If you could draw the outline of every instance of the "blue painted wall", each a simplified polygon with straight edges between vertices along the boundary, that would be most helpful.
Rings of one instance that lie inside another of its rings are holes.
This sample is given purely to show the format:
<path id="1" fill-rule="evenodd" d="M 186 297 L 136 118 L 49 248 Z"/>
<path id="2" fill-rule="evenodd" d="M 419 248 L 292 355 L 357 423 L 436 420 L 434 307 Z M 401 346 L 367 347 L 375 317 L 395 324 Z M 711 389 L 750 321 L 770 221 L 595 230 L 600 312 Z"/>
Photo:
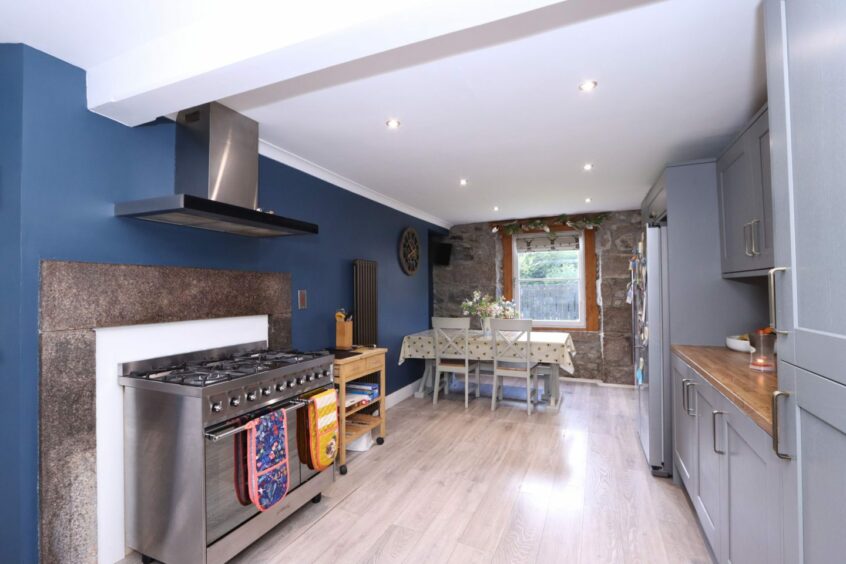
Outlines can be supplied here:
<path id="1" fill-rule="evenodd" d="M 396 367 L 402 335 L 428 327 L 428 277 L 425 267 L 413 278 L 401 273 L 396 258 L 397 239 L 403 227 L 415 226 L 425 244 L 427 230 L 439 228 L 376 203 L 268 159 L 260 160 L 260 205 L 289 216 L 318 223 L 322 232 L 318 236 L 270 240 L 260 240 L 112 217 L 114 202 L 171 193 L 174 167 L 174 124 L 163 122 L 131 129 L 87 111 L 83 71 L 28 47 L 0 46 L 0 81 L 11 84 L 0 89 L 0 102 L 20 96 L 20 127 L 5 128 L 7 118 L 1 113 L 0 149 L 12 146 L 11 157 L 2 161 L 3 200 L 19 186 L 20 273 L 3 274 L 0 290 L 5 297 L 19 288 L 19 317 L 20 353 L 18 370 L 4 375 L 4 380 L 17 372 L 19 411 L 0 410 L 0 429 L 16 429 L 14 435 L 1 435 L 3 452 L 19 452 L 17 471 L 1 468 L 3 499 L 18 502 L 1 504 L 0 561 L 34 562 L 37 556 L 38 286 L 40 260 L 53 259 L 117 263 L 169 265 L 291 272 L 294 289 L 308 289 L 310 308 L 293 314 L 293 345 L 306 349 L 331 345 L 334 340 L 333 312 L 337 306 L 351 307 L 352 259 L 367 258 L 379 261 L 380 305 L 380 342 L 390 348 L 388 392 L 394 391 L 419 377 L 421 366 L 413 362 Z M 13 216 L 18 196 L 11 196 Z M 17 166 L 14 145 L 20 146 Z"/>
<path id="2" fill-rule="evenodd" d="M 20 448 L 18 437 L 21 408 L 18 399 L 20 392 L 20 314 L 20 227 L 22 100 L 22 46 L 0 45 L 0 384 L 7 399 L 0 415 L 0 447 L 4 460 L 0 467 L 0 487 L 3 501 L 0 505 L 0 548 L 0 554 L 6 554 L 0 560 L 14 562 L 20 559 L 19 540 L 24 529 L 21 522 L 22 502 L 31 500 L 18 487 L 21 482 L 21 469 L 17 459 Z"/>

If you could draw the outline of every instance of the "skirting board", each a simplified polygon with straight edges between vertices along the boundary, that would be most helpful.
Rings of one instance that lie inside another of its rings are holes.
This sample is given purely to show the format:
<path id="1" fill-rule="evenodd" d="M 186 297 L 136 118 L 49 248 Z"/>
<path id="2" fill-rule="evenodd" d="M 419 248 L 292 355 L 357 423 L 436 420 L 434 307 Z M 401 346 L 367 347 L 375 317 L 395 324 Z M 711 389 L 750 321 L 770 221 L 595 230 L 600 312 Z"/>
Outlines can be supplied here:
<path id="1" fill-rule="evenodd" d="M 420 379 L 418 379 L 402 388 L 390 394 L 386 398 L 386 410 L 409 398 L 413 396 L 419 385 Z M 568 377 L 560 377 L 560 381 L 583 384 L 589 384 L 604 387 L 622 388 L 629 389 L 634 389 L 635 385 L 608 383 L 602 382 L 598 380 L 592 379 Z"/>
<path id="2" fill-rule="evenodd" d="M 566 382 L 579 383 L 589 384 L 596 385 L 602 387 L 609 387 L 620 388 L 633 389 L 636 387 L 632 384 L 626 384 L 606 383 L 598 380 L 592 379 L 581 378 L 567 377 L 559 377 L 559 379 Z"/>
<path id="3" fill-rule="evenodd" d="M 399 403 L 413 396 L 414 392 L 419 385 L 420 379 L 418 379 L 398 390 L 397 390 L 392 393 L 387 395 L 386 400 L 386 409 L 389 409 Z"/>

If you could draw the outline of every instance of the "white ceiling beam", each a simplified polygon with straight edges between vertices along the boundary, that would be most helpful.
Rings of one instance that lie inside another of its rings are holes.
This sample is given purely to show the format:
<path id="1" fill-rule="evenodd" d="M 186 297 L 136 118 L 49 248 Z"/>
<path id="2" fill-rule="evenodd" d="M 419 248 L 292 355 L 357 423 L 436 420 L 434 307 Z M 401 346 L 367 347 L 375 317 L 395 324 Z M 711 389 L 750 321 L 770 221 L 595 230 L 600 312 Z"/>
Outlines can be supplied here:
<path id="1" fill-rule="evenodd" d="M 138 125 L 192 106 L 246 92 L 403 47 L 499 21 L 563 2 L 558 0 L 420 0 L 401 2 L 394 0 L 333 0 L 321 2 L 282 2 L 258 1 L 239 3 L 237 12 L 214 12 L 175 31 L 158 37 L 87 70 L 88 108 L 95 112 L 130 126 Z"/>

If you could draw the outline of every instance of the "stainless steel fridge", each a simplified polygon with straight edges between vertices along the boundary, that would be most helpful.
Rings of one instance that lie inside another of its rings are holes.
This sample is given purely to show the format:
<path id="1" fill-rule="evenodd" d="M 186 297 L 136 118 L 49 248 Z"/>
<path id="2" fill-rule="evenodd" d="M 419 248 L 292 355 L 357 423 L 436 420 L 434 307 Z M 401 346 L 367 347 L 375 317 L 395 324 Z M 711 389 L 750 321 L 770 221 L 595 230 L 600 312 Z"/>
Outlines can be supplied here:
<path id="1" fill-rule="evenodd" d="M 671 388 L 668 289 L 668 260 L 667 227 L 659 224 L 645 226 L 642 237 L 632 256 L 630 294 L 632 302 L 634 338 L 633 343 L 633 355 L 638 402 L 638 432 L 647 462 L 655 475 L 668 476 L 672 474 L 671 399 Z"/>

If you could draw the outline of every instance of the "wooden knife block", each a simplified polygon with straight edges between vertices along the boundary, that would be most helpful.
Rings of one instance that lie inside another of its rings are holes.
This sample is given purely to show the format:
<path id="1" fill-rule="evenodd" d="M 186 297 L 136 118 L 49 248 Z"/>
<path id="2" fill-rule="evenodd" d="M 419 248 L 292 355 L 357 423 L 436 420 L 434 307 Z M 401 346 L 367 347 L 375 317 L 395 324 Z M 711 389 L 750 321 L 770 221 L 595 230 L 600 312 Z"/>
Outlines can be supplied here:
<path id="1" fill-rule="evenodd" d="M 348 350 L 353 348 L 353 321 L 336 321 L 336 348 L 340 350 Z"/>

